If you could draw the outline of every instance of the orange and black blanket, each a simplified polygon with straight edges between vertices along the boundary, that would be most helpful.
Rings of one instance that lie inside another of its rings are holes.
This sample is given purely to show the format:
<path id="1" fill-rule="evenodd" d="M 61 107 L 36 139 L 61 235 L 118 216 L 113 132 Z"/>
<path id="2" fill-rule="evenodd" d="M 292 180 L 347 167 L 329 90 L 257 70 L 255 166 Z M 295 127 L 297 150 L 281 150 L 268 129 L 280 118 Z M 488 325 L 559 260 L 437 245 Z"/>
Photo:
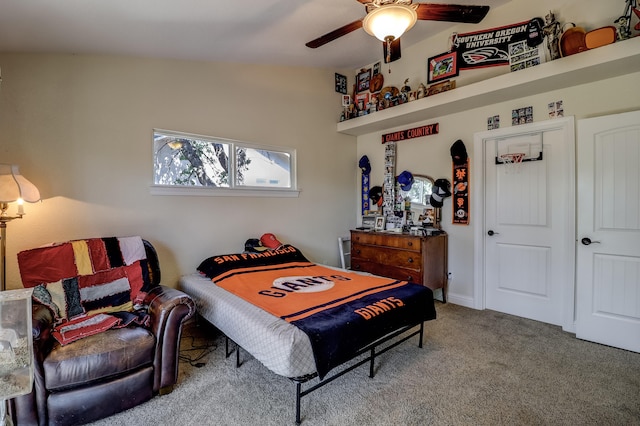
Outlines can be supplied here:
<path id="1" fill-rule="evenodd" d="M 260 308 L 297 326 L 309 336 L 314 354 L 318 375 L 322 378 L 333 368 L 353 358 L 358 350 L 394 331 L 406 326 L 415 325 L 427 320 L 435 319 L 436 314 L 431 290 L 421 285 L 381 277 L 364 275 L 344 270 L 336 270 L 309 262 L 296 247 L 288 245 L 278 250 L 259 253 L 244 253 L 216 256 L 207 259 L 197 268 L 217 285 Z"/>

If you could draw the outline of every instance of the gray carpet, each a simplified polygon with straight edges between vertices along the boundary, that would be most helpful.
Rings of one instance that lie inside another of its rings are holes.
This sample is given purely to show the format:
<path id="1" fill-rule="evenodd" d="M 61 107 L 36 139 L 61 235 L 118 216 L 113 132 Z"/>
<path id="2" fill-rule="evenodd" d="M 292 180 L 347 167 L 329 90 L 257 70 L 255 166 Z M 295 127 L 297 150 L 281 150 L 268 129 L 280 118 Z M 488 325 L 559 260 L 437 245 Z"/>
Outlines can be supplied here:
<path id="1" fill-rule="evenodd" d="M 382 355 L 376 363 L 376 377 L 368 378 L 368 366 L 362 366 L 302 399 L 302 425 L 640 425 L 640 354 L 582 341 L 554 326 L 491 311 L 478 311 L 454 305 L 437 303 L 438 319 L 427 323 L 423 349 L 418 349 L 417 336 Z M 275 375 L 243 351 L 241 368 L 235 369 L 235 355 L 225 360 L 223 339 L 209 328 L 190 326 L 185 331 L 182 348 L 189 349 L 195 335 L 195 345 L 213 344 L 211 352 L 202 359 L 207 362 L 200 369 L 181 362 L 181 381 L 171 394 L 157 397 L 138 407 L 92 424 L 96 426 L 117 425 L 294 425 L 295 386 L 290 380 Z M 187 356 L 195 359 L 203 350 L 182 351 Z"/>

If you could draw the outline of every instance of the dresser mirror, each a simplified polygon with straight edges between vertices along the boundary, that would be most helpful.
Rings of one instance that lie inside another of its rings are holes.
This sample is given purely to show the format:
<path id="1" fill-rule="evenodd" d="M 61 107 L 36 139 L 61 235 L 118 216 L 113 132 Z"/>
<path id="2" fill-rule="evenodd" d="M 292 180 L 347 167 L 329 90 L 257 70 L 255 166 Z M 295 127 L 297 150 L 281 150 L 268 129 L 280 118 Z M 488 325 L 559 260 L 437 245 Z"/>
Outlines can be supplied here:
<path id="1" fill-rule="evenodd" d="M 423 209 L 429 205 L 429 201 L 434 183 L 434 179 L 426 175 L 413 174 L 414 181 L 406 196 L 409 197 L 412 205 L 412 209 Z"/>
<path id="2" fill-rule="evenodd" d="M 438 228 L 440 216 L 440 208 L 435 208 L 430 205 L 430 199 L 434 183 L 434 179 L 427 175 L 414 174 L 413 177 L 414 180 L 410 190 L 404 195 L 410 199 L 412 215 L 416 224 L 421 224 Z"/>

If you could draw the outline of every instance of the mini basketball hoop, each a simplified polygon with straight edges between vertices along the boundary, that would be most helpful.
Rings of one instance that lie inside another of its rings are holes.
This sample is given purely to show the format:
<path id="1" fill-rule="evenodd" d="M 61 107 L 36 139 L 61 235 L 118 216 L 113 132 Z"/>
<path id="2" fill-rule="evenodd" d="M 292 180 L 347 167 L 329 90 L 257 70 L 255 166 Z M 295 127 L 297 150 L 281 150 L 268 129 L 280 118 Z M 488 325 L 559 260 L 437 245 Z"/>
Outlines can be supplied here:
<path id="1" fill-rule="evenodd" d="M 506 173 L 509 174 L 514 173 L 519 173 L 521 168 L 522 162 L 525 156 L 525 153 L 508 153 L 500 155 L 502 162 L 506 167 Z"/>

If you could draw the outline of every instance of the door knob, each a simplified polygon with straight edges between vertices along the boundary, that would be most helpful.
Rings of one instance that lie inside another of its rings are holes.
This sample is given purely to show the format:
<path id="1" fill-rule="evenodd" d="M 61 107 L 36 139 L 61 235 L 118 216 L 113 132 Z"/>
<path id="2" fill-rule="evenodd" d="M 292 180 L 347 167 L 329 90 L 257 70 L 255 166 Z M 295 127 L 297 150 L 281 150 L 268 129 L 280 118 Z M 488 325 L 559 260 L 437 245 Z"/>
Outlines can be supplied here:
<path id="1" fill-rule="evenodd" d="M 593 243 L 600 243 L 600 241 L 592 241 L 590 238 L 586 237 L 584 238 L 582 238 L 581 242 L 582 244 L 587 246 Z"/>
<path id="2" fill-rule="evenodd" d="M 486 233 L 490 236 L 491 236 L 499 234 L 498 232 L 494 232 L 493 230 L 490 230 Z"/>

